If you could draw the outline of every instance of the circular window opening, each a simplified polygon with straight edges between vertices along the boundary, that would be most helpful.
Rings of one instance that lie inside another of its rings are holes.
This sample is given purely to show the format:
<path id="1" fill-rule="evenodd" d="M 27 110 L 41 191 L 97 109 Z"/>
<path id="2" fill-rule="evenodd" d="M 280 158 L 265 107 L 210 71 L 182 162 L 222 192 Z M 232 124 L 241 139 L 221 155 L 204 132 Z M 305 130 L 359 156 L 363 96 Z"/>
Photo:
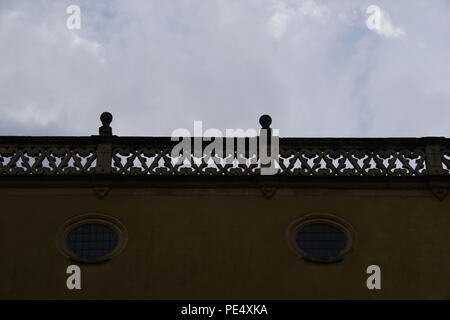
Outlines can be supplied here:
<path id="1" fill-rule="evenodd" d="M 90 215 L 77 216 L 65 223 L 59 232 L 57 238 L 58 247 L 65 256 L 77 262 L 86 263 L 97 263 L 106 261 L 111 259 L 119 253 L 125 246 L 127 239 L 127 235 L 126 230 L 122 224 L 116 219 L 112 217 L 103 215 Z"/>
<path id="2" fill-rule="evenodd" d="M 309 261 L 327 263 L 336 262 L 342 260 L 347 253 L 352 249 L 355 237 L 351 226 L 341 219 L 331 215 L 308 215 L 297 221 L 290 227 L 288 232 L 290 244 L 297 253 L 304 259 Z"/>
<path id="3" fill-rule="evenodd" d="M 118 241 L 118 234 L 110 228 L 104 225 L 97 223 L 92 223 L 90 224 L 85 224 L 71 230 L 66 238 L 67 248 L 77 256 L 84 259 L 99 259 L 112 252 L 117 247 Z"/>

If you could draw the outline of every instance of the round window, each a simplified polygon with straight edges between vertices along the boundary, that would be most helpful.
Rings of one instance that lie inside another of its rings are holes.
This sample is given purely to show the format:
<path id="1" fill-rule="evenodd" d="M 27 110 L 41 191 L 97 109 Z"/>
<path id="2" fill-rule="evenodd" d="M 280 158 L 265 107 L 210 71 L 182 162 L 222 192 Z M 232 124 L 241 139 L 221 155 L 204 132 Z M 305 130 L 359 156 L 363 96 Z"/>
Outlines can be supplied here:
<path id="1" fill-rule="evenodd" d="M 119 253 L 125 246 L 127 239 L 127 235 L 126 230 L 122 224 L 116 219 L 112 217 L 103 215 L 94 215 L 90 214 L 76 217 L 66 222 L 60 230 L 57 239 L 59 249 L 65 256 L 77 262 L 86 263 L 94 263 L 103 262 L 111 259 Z"/>
<path id="2" fill-rule="evenodd" d="M 332 215 L 319 215 L 315 214 L 306 216 L 295 222 L 288 228 L 288 236 L 290 245 L 300 256 L 306 260 L 317 262 L 327 263 L 339 261 L 352 249 L 355 237 L 352 227 L 344 221 Z"/>

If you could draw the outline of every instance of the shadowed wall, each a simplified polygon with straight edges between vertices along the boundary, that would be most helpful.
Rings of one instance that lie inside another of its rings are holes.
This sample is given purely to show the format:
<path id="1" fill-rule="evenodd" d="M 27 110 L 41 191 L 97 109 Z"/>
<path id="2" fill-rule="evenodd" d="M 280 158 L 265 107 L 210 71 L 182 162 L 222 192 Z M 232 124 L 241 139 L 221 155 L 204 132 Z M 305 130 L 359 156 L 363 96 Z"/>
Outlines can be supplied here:
<path id="1" fill-rule="evenodd" d="M 0 195 L 2 210 L 0 217 L 0 249 L 2 253 L 0 298 L 125 299 L 385 299 L 397 298 L 408 299 L 450 298 L 450 232 L 450 198 L 439 201 L 429 189 L 379 190 L 373 189 L 277 188 L 274 197 L 266 199 L 259 188 L 174 188 L 170 190 L 162 188 L 114 188 L 101 200 L 91 188 L 67 188 L 2 188 Z M 66 267 L 72 263 L 56 248 L 56 235 L 62 224 L 70 218 L 84 213 L 102 213 L 118 218 L 128 230 L 128 243 L 123 251 L 110 261 L 97 265 L 80 264 L 82 290 L 67 290 L 66 285 Z M 287 244 L 286 230 L 293 221 L 309 213 L 329 213 L 342 218 L 354 227 L 357 239 L 354 249 L 340 262 L 326 265 L 303 261 Z M 382 290 L 368 290 L 366 286 L 366 267 L 373 264 L 381 266 Z"/>

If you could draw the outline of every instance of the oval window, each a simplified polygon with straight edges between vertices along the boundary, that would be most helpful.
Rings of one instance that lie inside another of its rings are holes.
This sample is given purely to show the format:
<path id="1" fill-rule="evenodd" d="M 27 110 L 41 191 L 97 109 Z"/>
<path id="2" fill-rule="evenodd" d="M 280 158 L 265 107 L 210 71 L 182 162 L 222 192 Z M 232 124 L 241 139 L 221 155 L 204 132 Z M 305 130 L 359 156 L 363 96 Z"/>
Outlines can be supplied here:
<path id="1" fill-rule="evenodd" d="M 94 215 L 90 214 L 76 217 L 65 223 L 58 234 L 58 246 L 64 255 L 72 260 L 83 263 L 94 263 L 103 262 L 111 259 L 119 253 L 125 245 L 127 238 L 127 234 L 123 225 L 116 219 L 112 217 L 104 215 Z"/>
<path id="2" fill-rule="evenodd" d="M 289 238 L 290 244 L 301 257 L 308 261 L 328 263 L 343 260 L 344 255 L 350 251 L 353 245 L 355 236 L 352 227 L 341 219 L 331 215 L 315 215 L 306 216 L 292 224 L 289 229 Z"/>
<path id="3" fill-rule="evenodd" d="M 86 259 L 99 259 L 112 252 L 117 247 L 118 241 L 118 234 L 112 229 L 105 225 L 97 223 L 91 223 L 82 225 L 71 230 L 66 239 L 67 248 L 78 257 Z"/>

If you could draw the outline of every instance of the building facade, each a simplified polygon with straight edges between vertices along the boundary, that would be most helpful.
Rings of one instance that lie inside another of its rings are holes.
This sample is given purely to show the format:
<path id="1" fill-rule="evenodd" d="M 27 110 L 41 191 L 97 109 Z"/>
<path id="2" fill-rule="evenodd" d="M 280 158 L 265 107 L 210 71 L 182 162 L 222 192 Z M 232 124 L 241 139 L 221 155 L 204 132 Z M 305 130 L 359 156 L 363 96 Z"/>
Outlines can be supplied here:
<path id="1" fill-rule="evenodd" d="M 82 137 L 0 137 L 0 249 L 2 253 L 0 298 L 5 299 L 450 299 L 450 198 L 450 139 L 440 137 L 343 139 L 339 138 L 281 138 L 275 159 L 277 175 L 260 175 L 260 162 L 251 163 L 251 155 L 234 148 L 230 156 L 246 158 L 246 163 L 215 164 L 188 157 L 188 165 L 175 165 L 170 153 L 176 144 L 170 137 L 123 137 L 112 135 L 110 114 L 103 113 L 99 135 Z M 69 287 L 74 275 L 68 266 L 79 266 L 79 289 Z M 261 121 L 265 130 L 271 125 Z"/>

